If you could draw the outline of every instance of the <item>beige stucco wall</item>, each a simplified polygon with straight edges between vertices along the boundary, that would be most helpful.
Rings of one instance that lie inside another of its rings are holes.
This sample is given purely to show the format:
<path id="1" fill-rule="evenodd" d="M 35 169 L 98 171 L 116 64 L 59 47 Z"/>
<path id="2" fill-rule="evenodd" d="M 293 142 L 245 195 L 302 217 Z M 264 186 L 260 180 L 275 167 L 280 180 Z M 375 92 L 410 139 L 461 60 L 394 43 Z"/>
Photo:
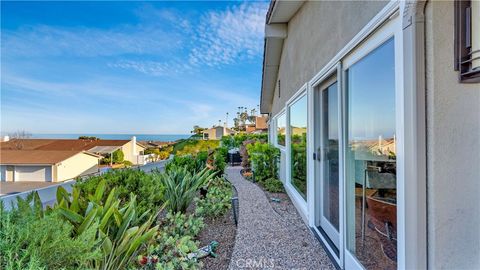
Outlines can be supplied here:
<path id="1" fill-rule="evenodd" d="M 121 149 L 124 154 L 124 160 L 127 160 L 133 163 L 133 164 L 137 164 L 138 162 L 137 157 L 140 153 L 140 152 L 145 150 L 146 149 L 142 147 L 137 144 L 136 149 L 135 156 L 132 151 L 133 143 L 131 140 L 130 142 L 129 142 L 121 147 Z"/>
<path id="2" fill-rule="evenodd" d="M 276 114 L 284 108 L 286 101 L 317 73 L 382 9 L 388 2 L 374 1 L 312 1 L 304 4 L 288 24 L 287 38 L 285 38 L 281 59 L 278 78 L 280 82 L 280 98 L 277 82 L 273 100 L 272 115 Z"/>
<path id="3" fill-rule="evenodd" d="M 131 140 L 130 142 L 129 142 L 121 147 L 122 152 L 124 153 L 124 160 L 127 160 L 135 164 L 137 163 L 136 157 L 133 156 L 132 152 L 132 148 L 133 144 Z"/>
<path id="4" fill-rule="evenodd" d="M 54 166 L 53 174 L 55 182 L 63 181 L 75 178 L 79 176 L 88 174 L 98 172 L 98 159 L 94 156 L 87 154 L 83 153 L 79 153 L 69 158 Z"/>
<path id="5" fill-rule="evenodd" d="M 458 74 L 453 68 L 454 7 L 453 2 L 436 1 L 427 4 L 426 10 L 427 110 L 427 132 L 428 232 L 428 259 L 430 269 L 480 269 L 480 88 L 480 84 L 458 84 Z"/>

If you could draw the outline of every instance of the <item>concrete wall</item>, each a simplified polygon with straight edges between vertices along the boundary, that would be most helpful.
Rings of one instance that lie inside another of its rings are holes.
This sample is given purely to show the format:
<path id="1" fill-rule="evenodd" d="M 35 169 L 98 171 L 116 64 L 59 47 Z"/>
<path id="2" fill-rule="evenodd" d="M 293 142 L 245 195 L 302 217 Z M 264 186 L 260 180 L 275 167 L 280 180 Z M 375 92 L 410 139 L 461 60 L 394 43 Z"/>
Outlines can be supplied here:
<path id="1" fill-rule="evenodd" d="M 453 68 L 454 36 L 454 7 L 453 2 L 436 1 L 428 3 L 426 9 L 426 40 L 427 104 L 427 136 L 428 228 L 428 261 L 430 269 L 480 269 L 480 132 L 480 84 L 458 84 L 458 74 Z"/>
<path id="2" fill-rule="evenodd" d="M 56 178 L 53 180 L 57 182 L 73 179 L 80 176 L 93 173 L 98 172 L 98 159 L 91 155 L 83 153 L 79 153 L 63 161 L 55 166 L 57 168 L 53 171 L 56 172 Z"/>
<path id="3" fill-rule="evenodd" d="M 285 102 L 328 63 L 338 52 L 342 48 L 385 6 L 388 2 L 374 1 L 312 1 L 304 4 L 288 24 L 288 32 L 284 44 L 281 59 L 278 79 L 280 79 L 280 97 L 277 83 L 273 100 L 272 115 L 276 114 L 285 106 Z"/>
<path id="4" fill-rule="evenodd" d="M 14 194 L 2 196 L 0 199 L 4 204 L 5 210 L 9 210 L 16 206 L 19 197 L 24 199 L 30 194 L 35 190 L 38 194 L 42 203 L 43 207 L 55 205 L 54 204 L 56 201 L 56 197 L 57 187 L 61 186 L 71 193 L 72 188 L 76 181 L 72 180 L 46 187 Z"/>

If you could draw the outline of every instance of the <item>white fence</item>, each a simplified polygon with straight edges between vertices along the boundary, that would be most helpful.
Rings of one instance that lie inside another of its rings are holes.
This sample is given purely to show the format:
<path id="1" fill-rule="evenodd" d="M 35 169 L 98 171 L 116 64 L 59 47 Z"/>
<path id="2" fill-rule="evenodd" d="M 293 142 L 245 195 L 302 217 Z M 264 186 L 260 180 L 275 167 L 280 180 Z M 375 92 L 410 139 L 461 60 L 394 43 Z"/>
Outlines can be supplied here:
<path id="1" fill-rule="evenodd" d="M 53 185 L 46 187 L 40 188 L 19 193 L 4 196 L 0 197 L 0 199 L 3 203 L 6 210 L 10 210 L 11 208 L 16 206 L 18 197 L 25 199 L 29 194 L 35 191 L 37 192 L 44 207 L 48 205 L 53 205 L 56 200 L 56 192 L 58 187 L 61 186 L 71 193 L 72 187 L 76 181 L 74 180 L 70 180 Z"/>

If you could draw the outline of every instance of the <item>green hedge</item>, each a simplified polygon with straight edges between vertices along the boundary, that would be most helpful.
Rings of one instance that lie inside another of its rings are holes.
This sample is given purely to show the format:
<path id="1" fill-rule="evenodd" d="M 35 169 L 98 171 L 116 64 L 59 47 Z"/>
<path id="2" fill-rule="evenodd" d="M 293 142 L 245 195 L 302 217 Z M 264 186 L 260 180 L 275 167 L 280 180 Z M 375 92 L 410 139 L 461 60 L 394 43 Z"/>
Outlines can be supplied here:
<path id="1" fill-rule="evenodd" d="M 255 181 L 263 181 L 269 178 L 277 178 L 278 171 L 278 167 L 277 163 L 280 155 L 280 151 L 275 147 L 267 143 L 255 142 L 257 143 L 247 145 L 247 150 L 250 161 L 252 165 L 252 170 L 254 171 Z"/>

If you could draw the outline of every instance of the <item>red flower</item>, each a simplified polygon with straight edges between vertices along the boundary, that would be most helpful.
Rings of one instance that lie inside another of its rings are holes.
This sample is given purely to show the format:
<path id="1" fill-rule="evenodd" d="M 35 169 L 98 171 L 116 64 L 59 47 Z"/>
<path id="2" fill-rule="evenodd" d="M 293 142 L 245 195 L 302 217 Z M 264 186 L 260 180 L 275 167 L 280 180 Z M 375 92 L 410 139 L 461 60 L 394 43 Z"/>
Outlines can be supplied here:
<path id="1" fill-rule="evenodd" d="M 145 256 L 139 256 L 139 258 L 138 263 L 143 266 L 144 265 L 148 263 L 148 258 Z"/>

